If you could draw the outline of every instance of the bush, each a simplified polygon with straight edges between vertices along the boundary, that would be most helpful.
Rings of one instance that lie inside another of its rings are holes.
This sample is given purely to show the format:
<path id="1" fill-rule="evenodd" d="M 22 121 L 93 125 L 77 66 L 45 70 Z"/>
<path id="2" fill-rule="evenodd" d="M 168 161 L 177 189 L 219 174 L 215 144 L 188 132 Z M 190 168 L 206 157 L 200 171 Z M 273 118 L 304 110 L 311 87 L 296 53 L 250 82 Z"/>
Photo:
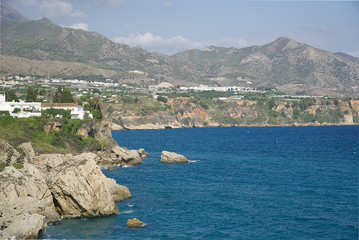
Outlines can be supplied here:
<path id="1" fill-rule="evenodd" d="M 102 115 L 101 111 L 96 109 L 97 110 L 94 110 L 91 112 L 93 116 L 94 119 L 102 119 Z"/>
<path id="2" fill-rule="evenodd" d="M 157 99 L 157 101 L 165 103 L 167 103 L 167 101 L 168 101 L 166 97 L 162 96 L 158 96 Z"/>

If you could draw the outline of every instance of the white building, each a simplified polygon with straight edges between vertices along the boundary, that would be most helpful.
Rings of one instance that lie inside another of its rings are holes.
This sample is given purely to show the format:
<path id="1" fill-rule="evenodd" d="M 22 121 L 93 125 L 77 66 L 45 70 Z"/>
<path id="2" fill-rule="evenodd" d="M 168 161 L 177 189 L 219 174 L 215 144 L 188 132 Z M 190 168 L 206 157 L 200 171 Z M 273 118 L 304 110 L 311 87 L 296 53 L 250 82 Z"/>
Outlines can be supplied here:
<path id="1" fill-rule="evenodd" d="M 4 94 L 0 94 L 0 111 L 8 111 L 11 116 L 15 118 L 26 118 L 34 116 L 38 117 L 41 116 L 41 103 L 39 102 L 26 102 L 22 101 L 18 102 L 13 101 L 11 102 L 6 102 L 6 99 Z"/>
<path id="2" fill-rule="evenodd" d="M 92 118 L 92 114 L 88 111 L 84 111 L 83 106 L 78 105 L 73 103 L 41 103 L 41 109 L 43 110 L 52 109 L 50 108 L 55 109 L 70 110 L 71 112 L 71 118 L 74 119 L 84 119 L 86 113 L 89 117 Z"/>
<path id="3" fill-rule="evenodd" d="M 0 111 L 8 111 L 11 116 L 15 118 L 26 118 L 34 116 L 39 118 L 41 115 L 41 111 L 53 108 L 54 109 L 71 110 L 71 119 L 84 119 L 86 113 L 91 119 L 93 115 L 88 111 L 84 111 L 82 106 L 76 104 L 70 103 L 52 103 L 30 102 L 26 102 L 22 101 L 18 102 L 6 102 L 5 94 L 0 94 Z"/>

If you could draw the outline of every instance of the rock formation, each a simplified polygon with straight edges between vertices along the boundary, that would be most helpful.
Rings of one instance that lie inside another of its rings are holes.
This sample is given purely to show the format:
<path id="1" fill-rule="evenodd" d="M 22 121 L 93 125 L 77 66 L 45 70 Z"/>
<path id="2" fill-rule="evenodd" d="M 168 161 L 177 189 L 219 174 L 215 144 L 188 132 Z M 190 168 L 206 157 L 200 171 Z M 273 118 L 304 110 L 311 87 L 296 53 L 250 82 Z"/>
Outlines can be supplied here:
<path id="1" fill-rule="evenodd" d="M 173 152 L 163 151 L 162 150 L 161 157 L 161 162 L 164 163 L 186 163 L 190 161 L 185 157 L 184 156 Z"/>
<path id="2" fill-rule="evenodd" d="M 137 165 L 142 163 L 142 159 L 146 158 L 149 154 L 143 150 L 145 149 L 135 150 L 130 150 L 124 147 L 120 147 L 116 145 L 109 150 L 100 152 L 97 155 L 97 163 L 100 165 L 118 165 L 122 166 Z"/>
<path id="3" fill-rule="evenodd" d="M 0 239 L 12 238 L 14 235 L 17 239 L 34 238 L 39 237 L 46 229 L 47 224 L 57 222 L 62 218 L 89 217 L 105 216 L 118 213 L 118 209 L 115 203 L 131 196 L 128 188 L 117 184 L 115 180 L 107 178 L 96 164 L 97 155 L 93 153 L 84 153 L 80 155 L 74 156 L 70 154 L 65 155 L 59 154 L 46 154 L 35 157 L 31 159 L 25 157 L 7 143 L 1 140 L 0 157 L 0 163 L 7 166 L 0 173 Z M 28 149 L 31 154 L 32 149 Z"/>
<path id="4" fill-rule="evenodd" d="M 136 218 L 132 219 L 128 219 L 127 224 L 129 228 L 138 228 L 143 226 L 143 222 L 139 220 Z"/>

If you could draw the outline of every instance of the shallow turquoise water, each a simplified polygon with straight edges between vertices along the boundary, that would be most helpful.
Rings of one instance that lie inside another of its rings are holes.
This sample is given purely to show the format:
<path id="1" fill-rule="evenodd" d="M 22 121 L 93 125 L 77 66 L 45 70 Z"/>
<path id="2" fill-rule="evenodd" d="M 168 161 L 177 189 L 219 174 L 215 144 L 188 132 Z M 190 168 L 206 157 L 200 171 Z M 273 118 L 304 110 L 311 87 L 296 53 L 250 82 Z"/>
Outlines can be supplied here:
<path id="1" fill-rule="evenodd" d="M 181 239 L 358 239 L 358 173 L 359 151 L 359 126 L 354 126 L 340 127 L 272 128 L 223 128 L 131 131 L 113 132 L 113 137 L 120 145 L 133 149 L 144 148 L 151 154 L 141 165 L 128 168 L 117 168 L 113 171 L 103 171 L 107 176 L 130 188 L 133 197 L 118 204 L 120 215 L 103 218 L 66 220 L 57 225 L 49 226 L 44 238 L 49 239 Z M 173 151 L 184 155 L 190 159 L 192 163 L 168 165 L 160 163 L 160 154 L 162 150 Z M 127 219 L 136 217 L 145 222 L 146 226 L 140 229 L 128 229 L 126 225 Z"/>

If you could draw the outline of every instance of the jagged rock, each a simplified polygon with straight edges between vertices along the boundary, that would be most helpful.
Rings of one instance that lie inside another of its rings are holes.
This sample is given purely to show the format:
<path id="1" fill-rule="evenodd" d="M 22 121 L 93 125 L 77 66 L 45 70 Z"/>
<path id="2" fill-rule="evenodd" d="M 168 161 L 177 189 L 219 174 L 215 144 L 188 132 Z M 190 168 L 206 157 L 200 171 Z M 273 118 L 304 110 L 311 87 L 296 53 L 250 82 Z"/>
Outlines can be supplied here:
<path id="1" fill-rule="evenodd" d="M 110 179 L 108 180 L 111 187 L 111 191 L 115 202 L 119 202 L 127 198 L 131 198 L 131 194 L 128 188 L 124 186 L 117 184 L 115 180 L 114 179 Z"/>
<path id="2" fill-rule="evenodd" d="M 27 157 L 31 159 L 35 157 L 35 152 L 31 142 L 27 142 L 25 143 L 24 143 L 18 146 L 19 148 L 23 150 L 26 156 Z"/>
<path id="3" fill-rule="evenodd" d="M 127 224 L 129 228 L 138 228 L 143 226 L 143 222 L 139 220 L 136 218 L 132 219 L 128 219 Z"/>
<path id="4" fill-rule="evenodd" d="M 185 157 L 184 156 L 173 152 L 163 151 L 162 150 L 161 157 L 161 162 L 164 163 L 186 163 L 190 161 Z"/>
<path id="5" fill-rule="evenodd" d="M 52 193 L 57 211 L 65 218 L 107 216 L 118 213 L 118 209 L 114 201 L 110 185 L 108 180 L 97 165 L 94 159 L 89 159 L 84 157 L 90 155 L 78 155 L 80 156 L 73 157 L 52 169 L 48 175 L 47 180 L 47 185 Z"/>
<path id="6" fill-rule="evenodd" d="M 19 170 L 11 166 L 6 167 L 0 174 L 0 189 L 2 190 L 0 193 L 0 225 L 4 232 L 0 237 L 14 236 L 19 239 L 30 238 L 36 238 L 41 235 L 42 232 L 46 230 L 47 223 L 52 222 L 58 222 L 60 217 L 55 210 L 52 200 L 52 196 L 43 178 L 41 178 L 42 174 L 31 164 L 26 162 L 23 169 Z"/>
<path id="7" fill-rule="evenodd" d="M 123 147 L 115 146 L 112 150 L 111 158 L 115 160 L 115 162 L 118 162 L 122 165 L 137 165 L 142 163 L 142 154 L 137 150 L 128 150 L 128 149 Z"/>
<path id="8" fill-rule="evenodd" d="M 50 191 L 46 184 L 45 179 L 41 178 L 42 174 L 34 168 L 32 170 L 29 163 L 24 163 L 24 169 L 19 170 L 11 166 L 6 167 L 0 175 L 0 190 L 1 188 L 0 197 L 1 201 L 5 203 L 10 203 L 14 202 L 16 198 L 24 197 L 28 196 L 38 200 L 40 200 L 44 203 L 46 207 L 53 207 L 52 196 Z M 27 169 L 31 169 L 35 175 L 27 171 Z"/>

